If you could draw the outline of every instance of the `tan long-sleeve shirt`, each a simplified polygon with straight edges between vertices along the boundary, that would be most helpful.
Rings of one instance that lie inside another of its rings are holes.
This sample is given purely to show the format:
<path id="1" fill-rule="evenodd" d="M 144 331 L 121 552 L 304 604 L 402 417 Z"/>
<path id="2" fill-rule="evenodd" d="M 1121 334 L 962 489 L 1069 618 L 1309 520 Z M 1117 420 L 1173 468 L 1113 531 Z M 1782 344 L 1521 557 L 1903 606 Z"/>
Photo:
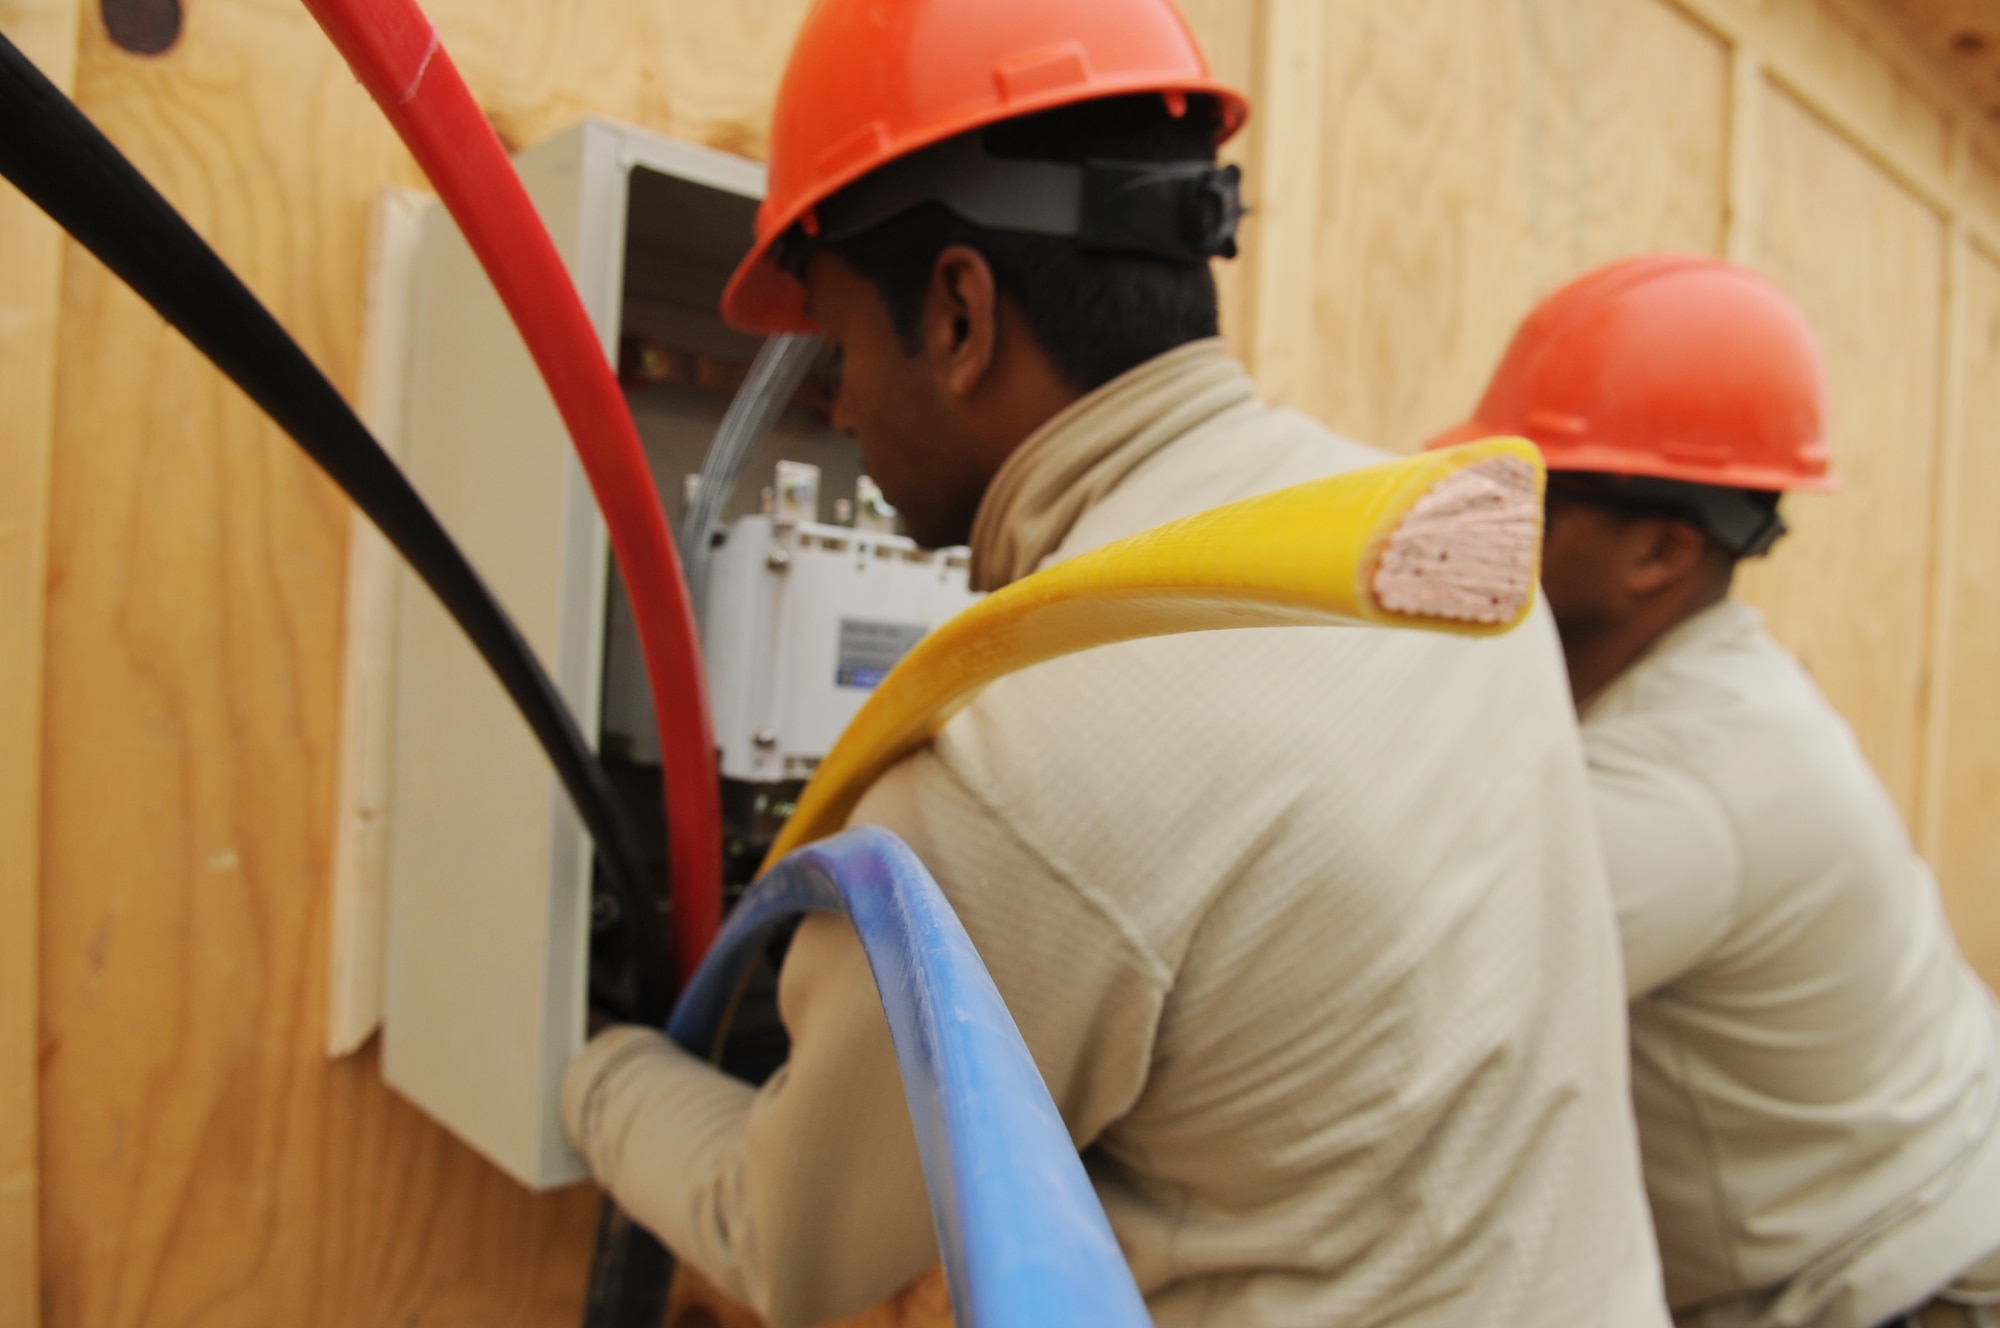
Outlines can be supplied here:
<path id="1" fill-rule="evenodd" d="M 1849 731 L 1802 670 L 1764 633 L 1756 611 L 1729 599 L 1681 624 L 1586 708 L 1583 725 L 1596 809 L 1624 934 L 1637 1117 L 1670 1301 L 1687 1322 L 1869 1328 L 1929 1295 L 2000 1244 L 2000 1012 L 1954 945 L 1931 877 Z"/>
<path id="2" fill-rule="evenodd" d="M 1161 1325 L 1662 1325 L 1665 1321 L 1630 1121 L 1617 942 L 1556 644 L 1543 615 L 1490 642 L 1358 628 L 1218 632 L 1121 645 L 1041 665 L 994 684 L 928 747 L 891 770 L 854 813 L 907 839 L 944 888 L 1009 1005 L 1085 1160 L 1152 1313 Z M 843 921 L 812 918 L 794 941 L 779 982 L 793 1058 L 762 1090 L 743 1088 L 639 1029 L 599 1037 L 570 1069 L 564 1103 L 574 1138 L 617 1200 L 681 1256 L 785 1328 L 871 1305 L 936 1260 L 928 1209 L 884 1020 L 857 941 Z M 1295 414 L 1268 410 L 1215 342 L 1166 354 L 1074 405 L 1021 447 L 990 488 L 975 529 L 975 574 L 989 586 L 1167 519 L 1380 458 Z"/>

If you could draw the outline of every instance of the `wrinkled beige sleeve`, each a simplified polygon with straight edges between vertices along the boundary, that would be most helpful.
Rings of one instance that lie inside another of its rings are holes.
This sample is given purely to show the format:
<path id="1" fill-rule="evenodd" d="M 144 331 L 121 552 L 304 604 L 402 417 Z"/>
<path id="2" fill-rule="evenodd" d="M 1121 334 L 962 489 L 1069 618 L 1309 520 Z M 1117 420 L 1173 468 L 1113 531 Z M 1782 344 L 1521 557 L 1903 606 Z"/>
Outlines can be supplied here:
<path id="1" fill-rule="evenodd" d="M 790 1061 L 763 1087 L 753 1092 L 642 1028 L 601 1033 L 569 1067 L 563 1088 L 564 1121 L 594 1174 L 627 1212 L 726 1291 L 760 1310 L 776 1328 L 811 1324 L 864 1309 L 888 1296 L 938 1259 L 922 1174 L 884 1015 L 858 939 L 845 920 L 820 915 L 802 924 L 779 975 L 780 1012 L 793 1041 Z M 1160 965 L 1110 912 L 1068 881 L 934 755 L 925 751 L 889 772 L 858 808 L 853 821 L 886 826 L 906 840 L 937 877 L 983 957 L 1080 1145 L 1128 1110 L 1144 1084 L 1166 982 Z"/>

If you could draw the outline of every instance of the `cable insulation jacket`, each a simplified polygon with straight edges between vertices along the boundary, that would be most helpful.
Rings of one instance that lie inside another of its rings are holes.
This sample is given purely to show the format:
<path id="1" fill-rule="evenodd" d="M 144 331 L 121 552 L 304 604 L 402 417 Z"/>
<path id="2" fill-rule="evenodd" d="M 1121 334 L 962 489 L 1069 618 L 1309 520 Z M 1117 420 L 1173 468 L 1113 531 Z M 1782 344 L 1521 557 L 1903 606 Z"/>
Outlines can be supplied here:
<path id="1" fill-rule="evenodd" d="M 1074 1144 L 1006 1005 L 947 899 L 912 851 L 888 830 L 861 826 L 795 853 L 772 868 L 738 905 L 707 961 L 686 986 L 669 1025 L 669 1035 L 688 1051 L 704 1055 L 720 1033 L 744 974 L 782 922 L 805 911 L 847 915 L 861 942 L 884 1009 L 917 1142 L 956 1322 L 975 1328 L 1041 1328 L 1045 1325 L 1140 1328 L 1152 1321 Z"/>
<path id="2" fill-rule="evenodd" d="M 421 497 L 312 360 L 221 259 L 102 133 L 4 37 L 0 37 L 0 171 L 176 328 L 275 421 L 371 520 L 438 598 L 494 673 L 543 748 L 600 853 L 607 880 L 636 917 L 657 915 L 630 831 L 618 813 L 602 768 L 555 686 L 508 615 Z M 663 990 L 643 988 L 636 1016 L 667 1009 Z"/>
<path id="3" fill-rule="evenodd" d="M 503 148 L 422 10 L 413 0 L 303 0 L 307 7 L 382 110 L 439 194 L 502 299 L 551 392 L 602 511 L 630 600 L 645 660 L 659 733 L 666 799 L 675 953 L 680 974 L 691 973 L 720 926 L 722 861 L 719 775 L 692 606 L 634 423 L 582 300 Z"/>

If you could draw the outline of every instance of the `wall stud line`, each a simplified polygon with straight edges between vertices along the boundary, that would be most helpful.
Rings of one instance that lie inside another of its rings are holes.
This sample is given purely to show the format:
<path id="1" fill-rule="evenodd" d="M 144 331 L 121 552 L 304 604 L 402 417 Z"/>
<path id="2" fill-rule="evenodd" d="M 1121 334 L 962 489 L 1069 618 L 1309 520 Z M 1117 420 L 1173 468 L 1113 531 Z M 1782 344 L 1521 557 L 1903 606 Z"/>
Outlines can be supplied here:
<path id="1" fill-rule="evenodd" d="M 1939 418 L 1928 593 L 1930 597 L 1926 679 L 1921 716 L 1917 843 L 1927 860 L 1938 863 L 1943 847 L 1945 801 L 1944 788 L 1950 737 L 1952 659 L 1955 642 L 1955 603 L 1963 496 L 1966 369 L 1971 347 L 1966 315 L 1966 290 L 1971 244 L 1963 224 L 1948 218 L 1940 313 L 1942 360 L 1939 377 Z M 1951 179 L 1959 191 L 1966 188 L 1970 167 L 1970 143 L 1963 117 L 1952 122 Z"/>
<path id="2" fill-rule="evenodd" d="M 1826 80 L 1796 62 L 1773 61 L 1767 74 L 1772 85 L 1787 95 L 1906 192 L 1950 222 L 1956 216 L 1959 196 L 1947 175 L 1913 163 L 1898 153 L 1885 137 L 1840 104 L 1835 91 Z"/>
<path id="3" fill-rule="evenodd" d="M 1268 400 L 1280 406 L 1296 399 L 1306 379 L 1311 325 L 1314 236 L 1319 216 L 1326 48 L 1323 4 L 1318 0 L 1263 0 L 1259 7 L 1257 71 L 1260 113 L 1251 123 L 1253 138 L 1249 148 L 1251 178 L 1256 181 L 1256 239 L 1248 278 L 1248 360 Z M 1306 163 L 1304 168 L 1275 169 L 1276 163 Z"/>
<path id="4" fill-rule="evenodd" d="M 1725 204 L 1727 210 L 1725 248 L 1729 259 L 1748 266 L 1756 261 L 1762 178 L 1762 112 L 1768 74 L 1761 57 L 1738 36 L 1730 50 L 1730 96 L 1728 138 L 1728 177 Z"/>
<path id="5" fill-rule="evenodd" d="M 1913 164 L 1898 151 L 1889 136 L 1868 123 L 1868 115 L 1851 110 L 1834 80 L 1763 22 L 1744 14 L 1739 0 L 1667 0 L 1740 51 L 1751 52 L 1769 84 L 1785 92 L 1894 181 L 1950 221 L 1963 209 L 1962 178 L 1948 162 L 1943 170 Z M 1914 58 L 1906 40 L 1871 23 L 1863 25 L 1872 37 L 1880 37 L 1875 53 L 1898 73 L 1921 85 L 1935 82 L 1935 70 L 1917 80 L 1907 60 Z M 1964 134 L 1950 129 L 1952 121 L 1971 126 L 1980 108 L 1953 87 L 1946 127 L 1956 137 Z M 1972 133 L 1988 136 L 2000 148 L 2000 134 L 1977 124 Z M 1856 13 L 1836 0 L 1819 0 L 1847 15 Z"/>

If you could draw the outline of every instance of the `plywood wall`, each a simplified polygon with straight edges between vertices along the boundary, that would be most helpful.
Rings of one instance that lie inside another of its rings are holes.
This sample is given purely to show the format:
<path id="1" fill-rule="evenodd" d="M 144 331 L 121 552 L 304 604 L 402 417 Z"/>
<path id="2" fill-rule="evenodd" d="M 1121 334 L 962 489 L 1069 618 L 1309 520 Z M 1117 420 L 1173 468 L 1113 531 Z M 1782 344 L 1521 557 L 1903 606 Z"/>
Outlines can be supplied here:
<path id="1" fill-rule="evenodd" d="M 0 494 L 0 615 L 47 626 L 0 665 L 0 939 L 38 936 L 39 986 L 15 946 L 0 953 L 0 1323 L 25 1323 L 37 1266 L 47 1325 L 567 1325 L 577 1323 L 594 1206 L 583 1191 L 531 1199 L 384 1091 L 368 1058 L 330 1066 L 319 1057 L 347 511 L 336 496 L 249 407 L 86 256 L 39 239 L 11 196 L 0 200 L 0 382 L 5 382 L 4 484 L 48 458 L 52 479 Z M 1849 716 L 1935 861 L 1968 951 L 2000 971 L 2000 420 L 2000 146 L 1900 35 L 1849 0 L 1186 0 L 1219 70 L 1253 91 L 1260 113 L 1238 145 L 1259 210 L 1224 290 L 1231 338 L 1274 395 L 1358 436 L 1406 449 L 1468 410 L 1518 317 L 1574 271 L 1626 251 L 1670 247 L 1734 253 L 1786 282 L 1818 323 L 1834 367 L 1841 496 L 1794 503 L 1800 533 L 1748 587 Z M 355 382 L 369 199 L 387 183 L 417 183 L 407 161 L 294 0 L 185 0 L 187 31 L 166 56 L 139 58 L 109 45 L 94 4 L 0 0 L 0 30 L 48 33 L 36 56 L 57 71 L 74 56 L 77 98 L 258 290 L 344 388 Z M 504 139 L 524 145 L 591 111 L 736 151 L 761 153 L 769 96 L 805 0 L 605 0 L 583 8 L 505 0 L 433 0 L 432 13 Z M 37 1063 L 40 1138 L 19 1126 Z"/>

